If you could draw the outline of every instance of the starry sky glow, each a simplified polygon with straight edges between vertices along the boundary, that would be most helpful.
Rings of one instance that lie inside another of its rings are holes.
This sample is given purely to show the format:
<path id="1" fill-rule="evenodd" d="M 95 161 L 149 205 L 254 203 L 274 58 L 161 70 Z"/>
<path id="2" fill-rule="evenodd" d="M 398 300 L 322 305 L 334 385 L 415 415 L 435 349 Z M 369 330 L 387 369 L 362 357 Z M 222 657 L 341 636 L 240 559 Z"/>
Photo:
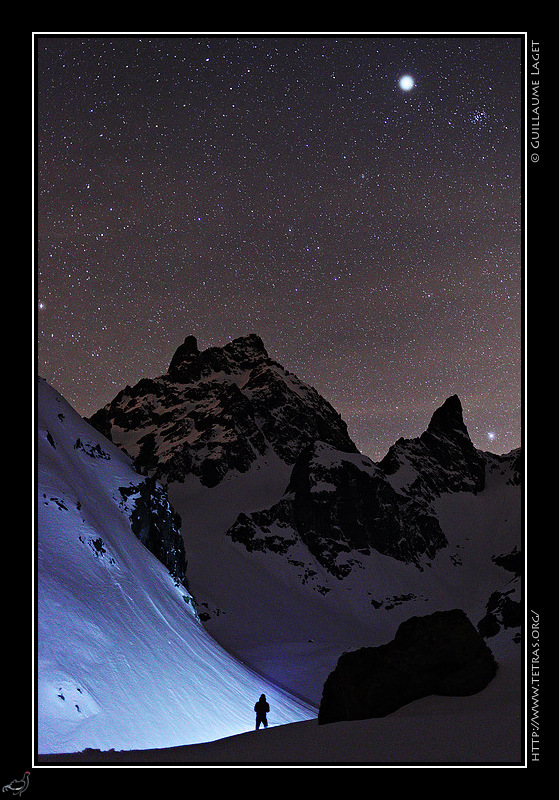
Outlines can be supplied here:
<path id="1" fill-rule="evenodd" d="M 360 450 L 378 461 L 398 438 L 416 436 L 424 431 L 434 410 L 451 394 L 459 395 L 474 446 L 502 454 L 521 444 L 522 126 L 523 36 L 239 35 L 36 35 L 36 322 L 38 370 L 83 416 L 93 413 L 127 384 L 162 374 L 187 334 L 196 335 L 201 350 L 253 332 L 261 336 L 271 357 L 317 389 L 340 412 Z"/>

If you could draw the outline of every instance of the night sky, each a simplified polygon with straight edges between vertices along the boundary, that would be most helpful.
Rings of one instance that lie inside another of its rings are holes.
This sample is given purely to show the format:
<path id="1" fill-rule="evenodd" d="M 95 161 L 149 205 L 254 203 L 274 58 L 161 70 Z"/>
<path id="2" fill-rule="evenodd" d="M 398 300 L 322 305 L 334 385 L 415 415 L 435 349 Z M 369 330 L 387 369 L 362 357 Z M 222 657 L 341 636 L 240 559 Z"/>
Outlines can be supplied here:
<path id="1" fill-rule="evenodd" d="M 253 332 L 261 336 L 270 356 L 314 387 L 340 412 L 361 451 L 378 461 L 399 437 L 422 434 L 434 410 L 451 394 L 459 395 L 474 446 L 502 454 L 520 445 L 522 320 L 522 97 L 524 40 L 522 36 L 324 35 L 35 35 L 36 321 L 38 370 L 82 415 L 92 414 L 127 384 L 164 373 L 177 347 L 192 333 L 201 350 Z"/>

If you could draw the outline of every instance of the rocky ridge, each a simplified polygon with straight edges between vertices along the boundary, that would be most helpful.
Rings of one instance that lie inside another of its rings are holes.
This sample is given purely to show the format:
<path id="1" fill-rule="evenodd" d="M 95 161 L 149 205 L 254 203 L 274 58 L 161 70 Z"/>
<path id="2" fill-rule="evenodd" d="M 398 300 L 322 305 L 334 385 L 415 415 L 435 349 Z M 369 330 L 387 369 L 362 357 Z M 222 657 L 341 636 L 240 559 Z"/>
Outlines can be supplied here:
<path id="1" fill-rule="evenodd" d="M 250 550 L 285 552 L 300 539 L 321 565 L 338 578 L 342 578 L 351 571 L 355 554 L 370 554 L 371 550 L 420 566 L 424 557 L 432 558 L 447 542 L 436 517 L 422 500 L 400 494 L 394 490 L 380 468 L 365 456 L 342 453 L 321 442 L 317 442 L 301 454 L 295 465 L 284 497 L 270 509 L 240 515 L 227 533 L 234 541 L 241 542 Z"/>
<path id="2" fill-rule="evenodd" d="M 137 469 L 148 472 L 164 483 L 183 481 L 188 474 L 196 475 L 204 486 L 215 487 L 231 469 L 243 474 L 260 457 L 272 451 L 287 464 L 293 464 L 303 449 L 319 439 L 344 452 L 357 452 L 357 448 L 349 436 L 346 425 L 334 408 L 314 390 L 269 357 L 260 337 L 252 334 L 234 340 L 223 347 L 212 347 L 200 352 L 194 336 L 188 336 L 172 357 L 167 373 L 153 379 L 142 379 L 133 387 L 127 386 L 109 403 L 90 417 L 88 422 L 131 456 Z"/>
<path id="3" fill-rule="evenodd" d="M 194 474 L 205 488 L 215 487 L 231 472 L 245 474 L 257 460 L 272 452 L 292 469 L 284 495 L 268 508 L 242 510 L 227 531 L 227 536 L 250 552 L 276 552 L 294 559 L 301 546 L 313 557 L 303 572 L 307 577 L 313 573 L 312 560 L 340 580 L 351 572 L 359 556 L 377 552 L 421 569 L 449 544 L 437 517 L 434 501 L 446 493 L 483 492 L 487 469 L 519 471 L 519 456 L 500 457 L 478 451 L 471 442 L 464 420 L 460 399 L 454 394 L 435 410 L 426 431 L 416 439 L 398 439 L 379 464 L 360 454 L 348 433 L 346 423 L 326 400 L 269 356 L 260 337 L 252 334 L 200 352 L 195 336 L 187 336 L 174 354 L 166 374 L 128 386 L 88 421 L 132 458 L 136 468 L 164 484 L 180 484 Z"/>
<path id="4" fill-rule="evenodd" d="M 274 507 L 248 515 L 241 513 L 228 533 L 236 541 L 241 542 L 249 549 L 285 551 L 298 539 L 302 540 L 321 565 L 341 579 L 352 570 L 351 553 L 369 554 L 373 550 L 421 568 L 423 562 L 434 558 L 437 552 L 448 544 L 433 506 L 433 500 L 447 492 L 480 492 L 484 489 L 486 461 L 472 444 L 463 421 L 461 402 L 457 396 L 451 396 L 433 415 L 427 431 L 417 439 L 400 439 L 378 465 L 361 455 L 343 453 L 321 442 L 316 442 L 302 453 L 294 466 L 285 495 Z"/>

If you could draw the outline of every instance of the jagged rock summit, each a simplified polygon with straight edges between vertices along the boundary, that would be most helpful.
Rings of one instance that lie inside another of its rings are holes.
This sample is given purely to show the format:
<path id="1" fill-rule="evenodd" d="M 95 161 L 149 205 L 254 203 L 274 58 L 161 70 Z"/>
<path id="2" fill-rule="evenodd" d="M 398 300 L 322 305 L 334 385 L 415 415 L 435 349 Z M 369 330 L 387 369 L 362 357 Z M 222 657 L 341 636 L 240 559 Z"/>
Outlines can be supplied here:
<path id="1" fill-rule="evenodd" d="M 221 346 L 200 350 L 196 338 L 190 334 L 176 350 L 164 375 L 154 379 L 144 379 L 120 392 L 113 401 L 91 417 L 90 423 L 131 456 L 136 466 L 166 484 L 181 484 L 194 474 L 204 487 L 216 487 L 229 472 L 244 473 L 270 453 L 282 460 L 291 472 L 287 487 L 274 504 L 256 511 L 242 511 L 226 531 L 229 537 L 250 551 L 291 553 L 302 544 L 325 570 L 340 579 L 352 572 L 356 552 L 367 555 L 374 551 L 420 568 L 449 544 L 431 503 L 448 492 L 481 492 L 485 486 L 486 460 L 471 442 L 464 420 L 460 399 L 454 394 L 435 410 L 426 431 L 416 439 L 399 439 L 378 465 L 358 452 L 340 415 L 318 393 L 269 357 L 261 338 L 252 333 Z"/>
<path id="2" fill-rule="evenodd" d="M 190 365 L 196 358 L 200 352 L 198 348 L 196 337 L 189 335 L 185 339 L 182 345 L 180 345 L 173 355 L 168 371 L 171 376 L 175 378 L 180 377 L 182 371 Z"/>
<path id="3" fill-rule="evenodd" d="M 284 482 L 271 503 L 256 495 L 250 504 L 242 507 L 231 501 L 223 534 L 246 551 L 283 554 L 291 562 L 304 564 L 305 581 L 317 575 L 316 565 L 340 581 L 353 572 L 362 557 L 377 553 L 423 570 L 449 543 L 433 503 L 449 493 L 481 493 L 485 487 L 487 459 L 470 441 L 459 397 L 453 394 L 433 414 L 427 429 L 416 439 L 399 439 L 378 464 L 361 454 L 349 436 L 345 422 L 326 400 L 270 357 L 261 338 L 252 333 L 221 346 L 200 350 L 196 337 L 188 335 L 174 353 L 166 373 L 155 379 L 144 379 L 120 392 L 114 400 L 90 418 L 92 425 L 130 455 L 136 467 L 167 485 L 183 486 L 195 477 L 203 487 L 214 488 L 228 475 L 244 475 L 257 465 L 264 482 L 270 474 L 270 458 L 282 461 Z M 322 591 L 325 583 L 316 576 L 317 591 Z M 182 498 L 180 513 L 189 513 Z"/>
<path id="4" fill-rule="evenodd" d="M 209 377 L 214 373 L 222 372 L 226 374 L 233 375 L 248 369 L 253 369 L 264 361 L 270 361 L 261 338 L 255 334 L 250 334 L 236 339 L 222 347 L 211 347 L 203 351 L 199 350 L 197 340 L 193 335 L 188 335 L 175 352 L 169 365 L 168 374 L 173 381 L 187 383 Z"/>
<path id="5" fill-rule="evenodd" d="M 457 395 L 452 395 L 433 414 L 427 429 L 420 437 L 413 439 L 399 439 L 390 449 L 379 465 L 385 475 L 390 476 L 392 485 L 400 491 L 416 495 L 420 492 L 425 497 L 433 498 L 449 491 L 481 492 L 485 484 L 485 459 L 472 443 L 463 419 L 462 405 Z"/>
<path id="6" fill-rule="evenodd" d="M 236 339 L 221 347 L 211 347 L 200 352 L 195 336 L 187 336 L 172 357 L 167 373 L 153 379 L 142 379 L 133 387 L 128 386 L 87 421 L 131 456 L 137 468 L 148 472 L 164 483 L 183 481 L 188 474 L 196 475 L 202 484 L 209 487 L 217 485 L 229 471 L 245 472 L 260 458 L 272 453 L 291 466 L 306 447 L 319 439 L 341 451 L 357 453 L 357 448 L 348 434 L 347 426 L 335 409 L 313 389 L 269 357 L 260 336 L 252 334 Z"/>

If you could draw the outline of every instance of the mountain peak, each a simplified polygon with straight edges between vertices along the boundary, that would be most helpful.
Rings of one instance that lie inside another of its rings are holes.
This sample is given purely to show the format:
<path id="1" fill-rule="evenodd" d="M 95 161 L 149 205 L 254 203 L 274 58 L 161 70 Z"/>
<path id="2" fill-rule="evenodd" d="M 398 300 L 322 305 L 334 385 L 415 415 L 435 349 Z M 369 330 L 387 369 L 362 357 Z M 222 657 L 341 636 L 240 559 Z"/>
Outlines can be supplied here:
<path id="1" fill-rule="evenodd" d="M 428 433 L 435 434 L 443 431 L 446 435 L 450 431 L 455 431 L 463 435 L 468 436 L 468 432 L 463 420 L 463 415 L 461 401 L 457 395 L 452 395 L 434 412 L 427 429 Z"/>
<path id="2" fill-rule="evenodd" d="M 318 439 L 347 453 L 357 451 L 339 414 L 315 389 L 305 384 L 269 356 L 259 335 L 251 333 L 232 340 L 220 347 L 214 346 L 201 351 L 194 336 L 188 335 L 172 357 L 167 373 L 154 379 L 143 379 L 133 387 L 128 387 L 89 419 L 91 424 L 126 451 L 138 467 L 166 482 L 184 481 L 187 474 L 194 474 L 206 486 L 215 486 L 231 469 L 243 474 L 260 458 L 278 457 L 285 465 L 292 465 L 303 449 Z"/>
<path id="3" fill-rule="evenodd" d="M 192 335 L 188 335 L 180 346 L 176 350 L 171 360 L 169 367 L 169 374 L 174 374 L 186 363 L 190 364 L 199 354 L 200 352 L 198 348 L 196 337 Z"/>
<path id="4" fill-rule="evenodd" d="M 405 464 L 412 467 L 417 482 L 422 484 L 424 492 L 432 496 L 451 491 L 481 491 L 485 483 L 485 462 L 472 443 L 466 426 L 464 422 L 461 402 L 457 395 L 452 395 L 438 408 L 434 411 L 426 431 L 415 439 L 400 439 L 390 449 L 380 464 L 386 475 L 395 476 Z"/>
<path id="5" fill-rule="evenodd" d="M 191 380 L 193 376 L 192 368 L 195 363 L 202 369 L 211 365 L 218 370 L 226 361 L 229 366 L 239 366 L 244 369 L 249 363 L 262 358 L 269 358 L 261 338 L 256 334 L 253 333 L 234 339 L 222 347 L 214 346 L 203 351 L 199 350 L 196 337 L 189 334 L 175 352 L 169 365 L 168 374 L 173 380 Z"/>
<path id="6" fill-rule="evenodd" d="M 230 354 L 240 357 L 258 357 L 263 356 L 267 358 L 268 354 L 261 337 L 254 333 L 239 337 L 233 340 L 224 346 L 223 350 Z"/>

